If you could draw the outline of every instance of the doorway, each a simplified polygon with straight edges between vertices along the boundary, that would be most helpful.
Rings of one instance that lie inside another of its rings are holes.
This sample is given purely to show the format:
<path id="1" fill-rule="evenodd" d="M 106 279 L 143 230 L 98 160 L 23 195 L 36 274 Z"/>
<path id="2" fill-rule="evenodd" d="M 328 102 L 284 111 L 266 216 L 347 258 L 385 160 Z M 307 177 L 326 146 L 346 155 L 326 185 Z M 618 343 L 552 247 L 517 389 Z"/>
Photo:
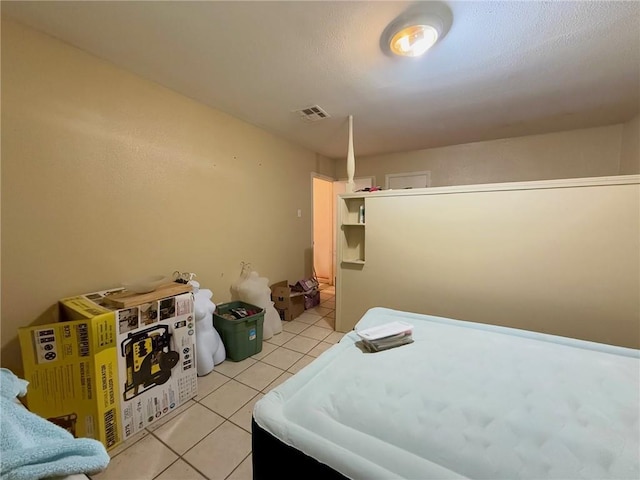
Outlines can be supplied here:
<path id="1" fill-rule="evenodd" d="M 313 213 L 313 265 L 315 275 L 320 283 L 324 283 L 330 285 L 334 284 L 333 255 L 334 222 L 333 217 L 333 179 L 314 173 L 312 177 Z"/>
<path id="2" fill-rule="evenodd" d="M 336 259 L 336 232 L 335 227 L 337 220 L 337 196 L 346 192 L 346 180 L 336 180 L 316 173 L 312 173 L 313 220 L 312 224 L 313 232 L 313 263 L 314 273 L 320 283 L 335 285 Z M 375 177 L 360 177 L 354 179 L 355 190 L 375 186 Z"/>

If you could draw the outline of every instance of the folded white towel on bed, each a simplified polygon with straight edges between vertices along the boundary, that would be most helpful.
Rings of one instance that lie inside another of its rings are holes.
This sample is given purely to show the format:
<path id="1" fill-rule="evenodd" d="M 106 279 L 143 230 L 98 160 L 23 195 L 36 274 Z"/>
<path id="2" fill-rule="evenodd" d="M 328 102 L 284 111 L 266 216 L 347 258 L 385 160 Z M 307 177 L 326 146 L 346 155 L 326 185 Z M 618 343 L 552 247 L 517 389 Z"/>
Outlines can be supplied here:
<path id="1" fill-rule="evenodd" d="M 10 370 L 0 368 L 0 476 L 2 480 L 31 480 L 82 473 L 92 473 L 105 469 L 109 462 L 109 456 L 101 443 L 91 439 L 76 439 L 66 430 L 30 412 L 16 401 L 16 397 L 26 395 L 28 382 L 15 376 Z"/>

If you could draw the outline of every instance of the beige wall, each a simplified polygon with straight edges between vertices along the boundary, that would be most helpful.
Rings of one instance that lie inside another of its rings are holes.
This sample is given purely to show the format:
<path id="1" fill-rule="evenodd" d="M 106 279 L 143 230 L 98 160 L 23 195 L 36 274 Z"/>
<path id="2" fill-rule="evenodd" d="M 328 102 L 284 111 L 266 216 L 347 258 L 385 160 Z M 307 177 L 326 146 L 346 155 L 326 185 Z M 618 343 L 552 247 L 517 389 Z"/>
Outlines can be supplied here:
<path id="1" fill-rule="evenodd" d="M 15 340 L 17 327 L 29 325 L 60 297 L 117 286 L 121 280 L 177 270 L 196 272 L 202 285 L 214 290 L 214 302 L 229 301 L 229 286 L 240 272 L 240 261 L 247 261 L 272 281 L 298 279 L 311 270 L 311 171 L 334 176 L 333 162 L 227 115 L 204 106 L 31 29 L 2 20 L 2 365 L 19 371 L 19 349 Z"/>
<path id="2" fill-rule="evenodd" d="M 507 182 L 618 175 L 619 171 L 622 125 L 602 127 L 465 144 L 415 151 L 358 158 L 356 150 L 356 176 L 375 176 L 377 184 L 385 188 L 385 174 L 431 170 L 431 187 Z M 337 159 L 336 176 L 346 177 L 346 159 Z"/>
<path id="3" fill-rule="evenodd" d="M 640 173 L 640 115 L 637 115 L 635 118 L 624 124 L 622 135 L 620 162 L 620 174 L 635 174 Z"/>
<path id="4" fill-rule="evenodd" d="M 370 307 L 381 306 L 458 319 L 506 326 L 636 348 L 640 346 L 640 180 L 636 177 L 615 177 L 630 184 L 568 186 L 567 182 L 554 188 L 542 188 L 538 185 L 503 191 L 450 187 L 379 193 L 366 196 L 365 265 L 342 264 L 338 274 L 336 328 L 347 332 Z"/>

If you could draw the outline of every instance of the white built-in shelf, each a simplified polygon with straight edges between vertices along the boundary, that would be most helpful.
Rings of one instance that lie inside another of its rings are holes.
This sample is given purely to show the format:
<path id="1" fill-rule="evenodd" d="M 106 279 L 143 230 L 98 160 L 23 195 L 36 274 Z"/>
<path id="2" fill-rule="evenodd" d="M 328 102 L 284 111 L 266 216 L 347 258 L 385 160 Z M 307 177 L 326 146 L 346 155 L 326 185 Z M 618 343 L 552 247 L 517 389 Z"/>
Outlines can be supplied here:
<path id="1" fill-rule="evenodd" d="M 341 227 L 340 242 L 340 257 L 343 264 L 357 265 L 361 266 L 365 264 L 365 236 L 366 226 L 363 220 L 365 204 L 365 196 L 357 196 L 341 197 L 340 202 L 340 215 L 338 222 Z"/>
<path id="2" fill-rule="evenodd" d="M 344 259 L 346 260 L 342 260 L 342 263 L 350 264 L 363 265 L 365 264 L 365 260 L 359 259 L 349 259 L 351 260 Z"/>

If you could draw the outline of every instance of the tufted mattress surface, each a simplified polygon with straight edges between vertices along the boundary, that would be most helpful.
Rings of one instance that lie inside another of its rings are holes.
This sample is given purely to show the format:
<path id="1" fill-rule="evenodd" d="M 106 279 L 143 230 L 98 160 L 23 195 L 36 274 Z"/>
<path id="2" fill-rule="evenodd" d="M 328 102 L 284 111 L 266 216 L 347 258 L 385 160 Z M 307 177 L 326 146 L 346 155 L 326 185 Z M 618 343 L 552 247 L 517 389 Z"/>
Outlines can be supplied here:
<path id="1" fill-rule="evenodd" d="M 382 352 L 364 353 L 356 343 L 359 339 L 353 331 L 304 369 L 257 402 L 253 415 L 258 425 L 286 443 L 351 478 L 372 479 L 406 478 L 411 479 L 479 478 L 488 479 L 639 479 L 640 354 L 635 350 L 512 329 L 377 308 L 369 310 L 356 326 L 357 330 L 400 319 L 414 325 L 414 343 Z"/>

